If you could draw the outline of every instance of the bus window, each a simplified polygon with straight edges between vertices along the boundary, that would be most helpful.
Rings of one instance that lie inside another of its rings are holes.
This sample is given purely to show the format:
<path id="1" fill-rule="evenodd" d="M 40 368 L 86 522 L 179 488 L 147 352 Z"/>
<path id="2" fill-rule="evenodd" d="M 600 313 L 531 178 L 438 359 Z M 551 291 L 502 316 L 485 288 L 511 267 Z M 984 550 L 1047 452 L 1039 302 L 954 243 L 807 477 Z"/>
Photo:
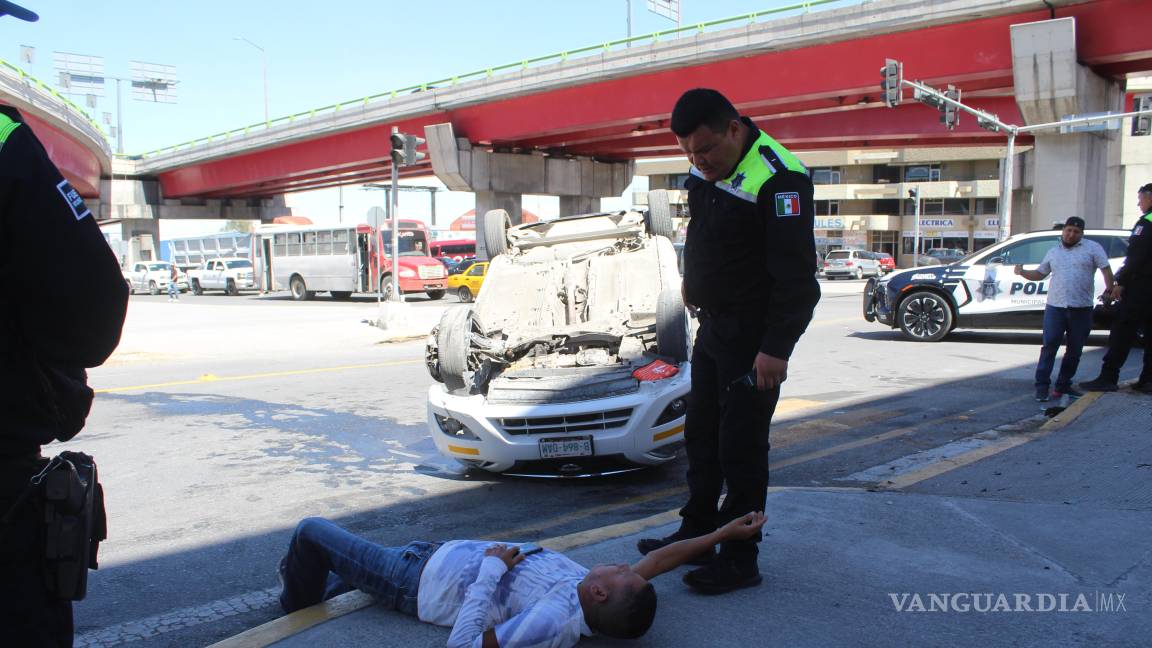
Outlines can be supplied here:
<path id="1" fill-rule="evenodd" d="M 286 234 L 288 238 L 287 245 L 287 256 L 301 256 L 301 234 L 296 232 Z"/>
<path id="2" fill-rule="evenodd" d="M 286 256 L 286 234 L 281 233 L 279 234 L 275 234 L 273 238 L 273 255 L 280 257 Z"/>
<path id="3" fill-rule="evenodd" d="M 316 232 L 303 232 L 303 242 L 301 256 L 314 256 L 317 254 L 316 239 Z"/>
<path id="4" fill-rule="evenodd" d="M 335 230 L 333 234 L 332 254 L 339 255 L 349 254 L 349 248 L 348 244 L 349 240 L 349 230 Z"/>
<path id="5" fill-rule="evenodd" d="M 327 230 L 317 232 L 317 255 L 323 255 L 327 256 L 332 254 L 332 232 Z"/>

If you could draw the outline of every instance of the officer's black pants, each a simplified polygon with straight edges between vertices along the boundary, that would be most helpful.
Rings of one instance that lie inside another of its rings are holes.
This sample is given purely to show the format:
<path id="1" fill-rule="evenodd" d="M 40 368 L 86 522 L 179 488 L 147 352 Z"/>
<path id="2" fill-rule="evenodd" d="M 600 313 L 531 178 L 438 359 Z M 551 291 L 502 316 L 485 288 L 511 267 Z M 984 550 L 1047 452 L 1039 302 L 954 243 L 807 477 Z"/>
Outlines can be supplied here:
<path id="1" fill-rule="evenodd" d="M 762 392 L 751 389 L 729 389 L 730 384 L 753 368 L 762 334 L 762 318 L 711 317 L 702 320 L 692 356 L 692 388 L 685 432 L 688 472 L 689 500 L 681 511 L 683 530 L 696 534 L 708 532 L 748 512 L 764 510 L 768 480 L 769 427 L 779 396 L 779 388 Z M 738 561 L 755 561 L 760 535 L 753 540 L 723 544 L 720 554 Z M 728 490 L 723 506 L 717 509 L 723 486 Z"/>
<path id="2" fill-rule="evenodd" d="M 31 501 L 26 501 L 7 527 L 0 526 L 0 640 L 4 645 L 26 647 L 71 647 L 73 643 L 73 622 L 71 601 L 59 601 L 49 596 L 44 585 L 44 551 L 42 529 L 36 507 Z M 43 465 L 34 456 L 19 460 L 0 459 L 0 517 L 9 510 L 31 478 Z"/>
<path id="3" fill-rule="evenodd" d="M 1120 371 L 1126 361 L 1139 331 L 1142 327 L 1145 332 L 1145 348 L 1143 358 L 1143 365 L 1139 380 L 1143 382 L 1152 382 L 1152 353 L 1147 346 L 1149 338 L 1152 334 L 1152 291 L 1147 291 L 1146 294 L 1134 293 L 1119 301 L 1109 335 L 1107 352 L 1104 357 L 1101 376 L 1114 382 L 1118 381 Z"/>

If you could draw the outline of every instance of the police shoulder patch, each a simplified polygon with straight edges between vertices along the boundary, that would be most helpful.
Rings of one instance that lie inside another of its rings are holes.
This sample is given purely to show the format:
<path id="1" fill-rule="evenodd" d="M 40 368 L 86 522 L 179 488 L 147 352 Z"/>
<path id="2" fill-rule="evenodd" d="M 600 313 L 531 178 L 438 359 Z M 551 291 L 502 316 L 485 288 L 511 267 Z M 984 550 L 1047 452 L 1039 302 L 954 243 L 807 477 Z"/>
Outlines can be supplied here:
<path id="1" fill-rule="evenodd" d="M 1133 236 L 1139 236 L 1143 233 L 1144 226 L 1142 223 L 1135 228 L 1133 232 Z"/>
<path id="2" fill-rule="evenodd" d="M 800 215 L 800 198 L 798 192 L 781 192 L 775 194 L 775 209 L 777 217 L 792 217 Z"/>
<path id="3" fill-rule="evenodd" d="M 91 215 L 90 211 L 87 207 L 79 193 L 70 184 L 67 180 L 62 180 L 56 187 L 68 205 L 77 221 Z"/>

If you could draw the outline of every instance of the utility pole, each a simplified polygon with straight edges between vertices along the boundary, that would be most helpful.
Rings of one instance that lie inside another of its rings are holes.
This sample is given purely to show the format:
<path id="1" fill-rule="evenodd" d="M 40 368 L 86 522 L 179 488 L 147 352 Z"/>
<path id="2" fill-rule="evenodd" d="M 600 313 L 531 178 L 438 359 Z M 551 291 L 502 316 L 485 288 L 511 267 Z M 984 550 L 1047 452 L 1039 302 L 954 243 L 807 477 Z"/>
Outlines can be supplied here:
<path id="1" fill-rule="evenodd" d="M 919 186 L 908 189 L 909 197 L 915 201 L 914 212 L 914 233 L 913 268 L 919 267 L 920 237 L 921 206 Z"/>
<path id="2" fill-rule="evenodd" d="M 243 37 L 234 37 L 234 40 L 244 41 L 261 52 L 264 99 L 264 118 L 266 127 L 270 123 L 269 110 L 269 90 L 267 70 L 267 56 L 264 48 L 248 39 Z"/>

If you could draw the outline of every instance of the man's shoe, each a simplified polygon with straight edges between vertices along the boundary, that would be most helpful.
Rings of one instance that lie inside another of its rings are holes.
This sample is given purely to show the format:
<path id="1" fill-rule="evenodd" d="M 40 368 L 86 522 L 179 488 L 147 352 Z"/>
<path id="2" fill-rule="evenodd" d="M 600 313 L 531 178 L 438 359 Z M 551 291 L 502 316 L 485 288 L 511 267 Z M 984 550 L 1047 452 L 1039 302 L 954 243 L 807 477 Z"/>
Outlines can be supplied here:
<path id="1" fill-rule="evenodd" d="M 1098 377 L 1090 381 L 1079 383 L 1079 387 L 1085 391 L 1098 392 L 1112 392 L 1117 391 L 1118 386 L 1116 381 L 1109 380 L 1103 377 Z"/>
<path id="2" fill-rule="evenodd" d="M 738 563 L 730 559 L 721 557 L 716 559 L 709 565 L 691 571 L 684 575 L 682 579 L 684 583 L 701 593 L 710 595 L 726 593 L 738 589 L 756 586 L 762 582 L 762 577 L 757 568 L 755 562 L 749 563 Z"/>
<path id="3" fill-rule="evenodd" d="M 1075 399 L 1083 396 L 1083 393 L 1077 389 L 1072 387 L 1053 390 L 1053 397 L 1059 399 L 1067 395 L 1070 399 Z"/>
<path id="4" fill-rule="evenodd" d="M 705 533 L 693 533 L 681 529 L 670 535 L 663 538 L 648 538 L 640 539 L 637 543 L 637 549 L 642 555 L 646 555 L 650 552 L 676 542 L 683 540 L 705 535 Z M 688 561 L 687 564 L 699 566 L 707 565 L 711 563 L 715 556 L 715 549 L 712 547 Z"/>
<path id="5" fill-rule="evenodd" d="M 1045 402 L 1049 401 L 1051 396 L 1049 391 L 1047 387 L 1041 388 L 1036 388 L 1035 393 L 1035 401 L 1040 402 Z"/>
<path id="6" fill-rule="evenodd" d="M 1132 384 L 1131 389 L 1135 392 L 1147 394 L 1152 394 L 1152 381 L 1137 381 L 1136 383 Z"/>

